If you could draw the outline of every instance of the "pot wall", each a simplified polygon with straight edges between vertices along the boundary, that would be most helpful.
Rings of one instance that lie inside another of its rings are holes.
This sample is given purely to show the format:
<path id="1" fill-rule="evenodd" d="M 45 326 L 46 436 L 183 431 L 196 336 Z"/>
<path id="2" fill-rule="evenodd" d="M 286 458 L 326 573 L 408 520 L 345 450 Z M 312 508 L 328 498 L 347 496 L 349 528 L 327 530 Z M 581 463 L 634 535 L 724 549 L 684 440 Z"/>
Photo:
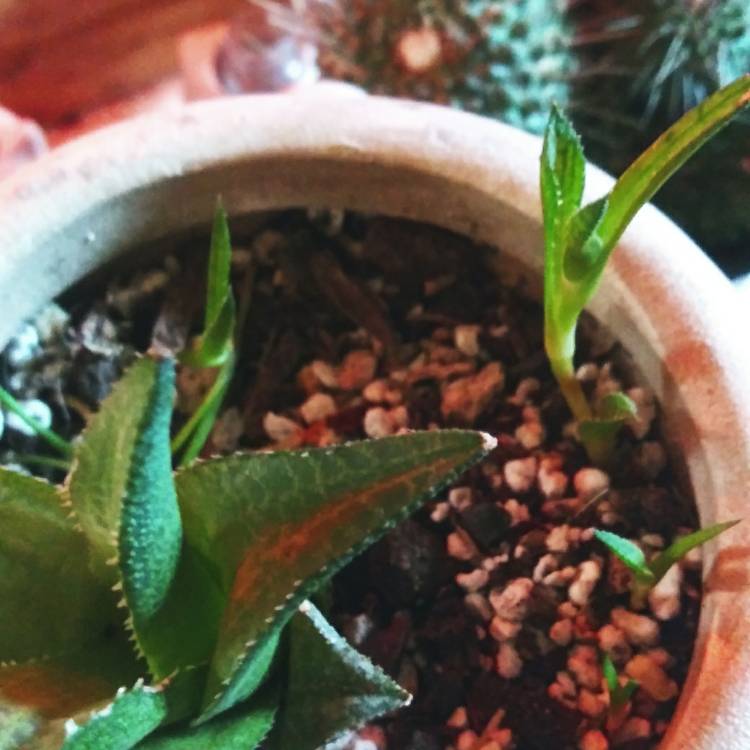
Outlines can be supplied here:
<path id="1" fill-rule="evenodd" d="M 542 256 L 538 178 L 540 140 L 488 120 L 428 105 L 365 97 L 342 98 L 303 95 L 237 98 L 191 105 L 182 111 L 123 123 L 68 145 L 37 162 L 0 187 L 0 289 L 4 311 L 0 323 L 0 347 L 23 319 L 84 275 L 117 256 L 175 232 L 209 224 L 218 193 L 232 214 L 297 206 L 342 207 L 432 222 L 502 249 L 500 266 L 519 264 L 538 275 Z M 622 241 L 591 310 L 606 326 L 615 331 L 664 405 L 670 438 L 681 453 L 705 524 L 747 515 L 750 471 L 750 360 L 742 345 L 746 335 L 738 301 L 729 282 L 672 223 L 651 207 L 643 210 Z M 750 622 L 750 523 L 745 523 L 706 548 L 706 593 L 694 664 L 674 722 L 662 747 L 667 750 L 747 750 L 750 743 L 750 641 L 743 632 Z M 593 167 L 588 174 L 590 196 L 601 195 L 610 181 Z"/>

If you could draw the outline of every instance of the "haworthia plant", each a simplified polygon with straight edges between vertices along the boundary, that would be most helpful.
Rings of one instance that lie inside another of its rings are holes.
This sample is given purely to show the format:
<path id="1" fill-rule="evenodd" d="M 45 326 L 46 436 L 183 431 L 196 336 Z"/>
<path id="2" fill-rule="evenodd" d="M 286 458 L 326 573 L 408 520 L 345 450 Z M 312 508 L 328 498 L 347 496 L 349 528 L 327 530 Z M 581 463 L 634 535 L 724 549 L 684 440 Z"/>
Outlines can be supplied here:
<path id="1" fill-rule="evenodd" d="M 48 750 L 189 750 L 214 746 L 251 750 L 267 737 L 273 748 L 315 749 L 317 745 L 409 700 L 404 692 L 363 657 L 354 654 L 307 599 L 345 563 L 493 447 L 492 438 L 470 431 L 428 432 L 309 451 L 243 454 L 198 463 L 172 474 L 169 435 L 174 389 L 174 362 L 141 358 L 131 367 L 96 414 L 78 444 L 71 473 L 62 487 L 0 470 L 0 749 Z M 315 690 L 304 690 L 315 677 Z"/>
<path id="2" fill-rule="evenodd" d="M 545 266 L 544 277 L 545 345 L 551 367 L 574 416 L 582 426 L 581 437 L 593 461 L 605 464 L 611 455 L 616 427 L 632 414 L 635 405 L 623 394 L 616 394 L 619 403 L 590 405 L 574 372 L 575 337 L 579 317 L 598 287 L 607 262 L 621 236 L 638 211 L 683 164 L 750 102 L 750 78 L 750 74 L 721 89 L 685 115 L 636 160 L 617 181 L 609 194 L 589 204 L 582 205 L 585 179 L 585 159 L 580 141 L 572 125 L 558 109 L 553 109 L 546 131 L 541 159 L 540 182 L 544 220 Z"/>

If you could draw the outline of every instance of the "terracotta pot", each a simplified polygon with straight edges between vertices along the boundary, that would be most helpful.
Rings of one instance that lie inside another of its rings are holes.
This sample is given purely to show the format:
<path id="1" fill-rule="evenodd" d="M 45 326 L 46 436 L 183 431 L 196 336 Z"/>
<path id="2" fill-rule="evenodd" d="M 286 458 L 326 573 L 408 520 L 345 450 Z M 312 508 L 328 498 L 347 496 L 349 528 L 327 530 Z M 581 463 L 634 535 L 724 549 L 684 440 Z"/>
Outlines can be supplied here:
<path id="1" fill-rule="evenodd" d="M 0 292 L 3 302 L 0 345 L 7 340 L 22 319 L 87 273 L 118 256 L 173 233 L 208 224 L 219 192 L 233 214 L 298 206 L 333 206 L 411 218 L 441 225 L 502 249 L 505 264 L 517 261 L 537 278 L 542 256 L 537 178 L 540 140 L 487 120 L 437 107 L 363 97 L 340 99 L 303 96 L 237 98 L 193 105 L 180 112 L 123 123 L 63 147 L 30 166 L 0 188 Z M 705 524 L 748 515 L 750 484 L 750 362 L 744 348 L 747 332 L 732 286 L 683 233 L 652 207 L 643 210 L 621 243 L 591 311 L 619 337 L 662 402 L 671 441 L 679 449 Z M 694 661 L 676 716 L 662 747 L 666 750 L 745 750 L 750 746 L 750 521 L 705 548 L 706 592 Z M 607 176 L 591 168 L 588 186 L 598 195 L 609 185 Z"/>

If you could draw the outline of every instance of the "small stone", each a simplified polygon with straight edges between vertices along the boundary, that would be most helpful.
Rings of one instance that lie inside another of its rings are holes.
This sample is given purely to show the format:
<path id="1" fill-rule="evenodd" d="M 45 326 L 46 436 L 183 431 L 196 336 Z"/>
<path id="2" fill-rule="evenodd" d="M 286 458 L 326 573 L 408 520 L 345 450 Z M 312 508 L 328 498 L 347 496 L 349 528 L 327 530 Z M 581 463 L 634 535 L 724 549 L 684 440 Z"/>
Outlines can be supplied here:
<path id="1" fill-rule="evenodd" d="M 575 581 L 571 584 L 568 594 L 569 599 L 575 604 L 581 606 L 585 606 L 588 602 L 589 598 L 601 576 L 601 567 L 597 561 L 593 560 L 587 560 L 580 564 L 578 575 Z"/>
<path id="2" fill-rule="evenodd" d="M 291 419 L 277 414 L 273 412 L 267 412 L 263 419 L 263 428 L 270 439 L 277 443 L 286 443 L 290 441 L 295 440 L 302 434 L 302 427 Z"/>
<path id="3" fill-rule="evenodd" d="M 378 439 L 392 435 L 395 431 L 395 426 L 391 420 L 388 411 L 381 407 L 375 407 L 368 410 L 365 414 L 363 424 L 363 429 L 368 437 Z"/>
<path id="4" fill-rule="evenodd" d="M 505 510 L 494 503 L 486 502 L 477 502 L 459 513 L 458 524 L 467 532 L 478 547 L 488 554 L 496 551 L 505 540 L 507 531 L 510 526 L 510 517 Z"/>
<path id="5" fill-rule="evenodd" d="M 658 663 L 648 656 L 639 653 L 626 664 L 625 671 L 628 676 L 639 683 L 641 689 L 658 702 L 665 702 L 670 700 L 678 694 L 678 688 L 676 684 Z"/>
<path id="6" fill-rule="evenodd" d="M 599 373 L 599 367 L 594 363 L 586 363 L 581 365 L 576 372 L 576 378 L 582 382 L 592 382 L 598 379 Z"/>
<path id="7" fill-rule="evenodd" d="M 370 616 L 364 612 L 349 619 L 342 628 L 343 635 L 350 644 L 356 648 L 360 648 L 366 641 L 375 628 L 375 624 Z"/>
<path id="8" fill-rule="evenodd" d="M 463 728 L 467 726 L 468 722 L 468 718 L 467 711 L 465 706 L 460 706 L 453 712 L 446 722 L 446 726 L 453 728 Z"/>
<path id="9" fill-rule="evenodd" d="M 543 584 L 547 586 L 558 587 L 568 586 L 575 577 L 577 573 L 577 568 L 573 566 L 566 566 L 560 570 L 552 572 L 543 579 Z"/>
<path id="10" fill-rule="evenodd" d="M 522 459 L 515 459 L 505 463 L 503 471 L 504 478 L 510 489 L 515 493 L 521 494 L 529 491 L 532 487 L 536 478 L 537 462 L 533 456 Z"/>
<path id="11" fill-rule="evenodd" d="M 503 507 L 510 517 L 511 523 L 511 527 L 530 520 L 530 515 L 528 507 L 522 504 L 516 499 L 511 498 L 504 503 Z"/>
<path id="12" fill-rule="evenodd" d="M 53 417 L 51 408 L 44 402 L 38 399 L 19 400 L 19 404 L 29 417 L 33 418 L 42 428 L 49 429 L 52 425 Z M 15 431 L 29 437 L 35 437 L 36 431 L 31 427 L 19 416 L 12 412 L 7 412 L 5 419 L 5 425 L 7 429 Z"/>
<path id="13" fill-rule="evenodd" d="M 448 535 L 446 542 L 448 555 L 458 560 L 469 561 L 478 556 L 478 551 L 470 539 L 466 534 L 458 532 L 454 532 Z"/>
<path id="14" fill-rule="evenodd" d="M 614 608 L 611 613 L 611 620 L 614 625 L 622 630 L 630 643 L 637 646 L 654 646 L 658 643 L 660 634 L 658 624 L 650 618 L 644 615 L 640 615 L 621 608 Z"/>
<path id="15" fill-rule="evenodd" d="M 497 361 L 488 364 L 479 372 L 475 375 L 460 378 L 444 386 L 442 390 L 441 412 L 445 419 L 455 419 L 465 424 L 473 424 L 492 400 L 503 389 L 505 378 L 502 366 Z"/>
<path id="16" fill-rule="evenodd" d="M 588 730 L 582 737 L 579 743 L 580 750 L 609 750 L 609 743 L 604 734 L 599 730 Z"/>
<path id="17" fill-rule="evenodd" d="M 539 447 L 543 442 L 546 436 L 544 428 L 540 422 L 527 422 L 518 427 L 515 432 L 515 437 L 526 450 L 533 450 Z"/>
<path id="18" fill-rule="evenodd" d="M 244 432 L 244 422 L 240 411 L 235 407 L 231 407 L 224 412 L 217 420 L 211 433 L 211 441 L 215 450 L 222 453 L 229 453 L 234 452 L 237 448 L 239 440 Z"/>
<path id="19" fill-rule="evenodd" d="M 523 668 L 523 661 L 514 646 L 506 642 L 500 645 L 497 657 L 497 671 L 500 676 L 506 679 L 514 679 L 520 676 Z"/>
<path id="20" fill-rule="evenodd" d="M 613 739 L 613 746 L 616 747 L 642 739 L 647 739 L 651 737 L 651 727 L 650 723 L 647 719 L 639 717 L 632 717 L 626 720 Z"/>
<path id="21" fill-rule="evenodd" d="M 470 593 L 465 596 L 464 601 L 466 608 L 479 619 L 484 622 L 490 621 L 493 615 L 493 610 L 486 597 L 479 593 Z"/>
<path id="22" fill-rule="evenodd" d="M 531 578 L 517 578 L 510 582 L 502 589 L 496 588 L 491 591 L 489 597 L 490 602 L 497 615 L 503 619 L 513 621 L 521 621 L 526 617 L 530 603 L 532 593 L 535 585 Z"/>
<path id="23" fill-rule="evenodd" d="M 567 646 L 571 643 L 573 636 L 573 622 L 569 619 L 563 619 L 555 622 L 551 627 L 549 633 L 550 640 L 551 640 L 557 645 L 563 647 Z"/>
<path id="24" fill-rule="evenodd" d="M 654 394 L 650 389 L 642 387 L 636 387 L 628 390 L 627 394 L 634 403 L 637 411 L 636 416 L 628 420 L 627 423 L 636 438 L 641 440 L 647 435 L 656 416 L 656 403 Z"/>
<path id="25" fill-rule="evenodd" d="M 521 629 L 521 623 L 511 621 L 495 616 L 492 620 L 489 627 L 489 632 L 492 638 L 501 643 L 512 640 L 516 638 Z"/>
<path id="26" fill-rule="evenodd" d="M 596 718 L 600 716 L 606 711 L 607 707 L 606 703 L 601 697 L 590 690 L 584 688 L 579 692 L 578 699 L 578 707 L 582 714 L 591 718 Z"/>
<path id="27" fill-rule="evenodd" d="M 614 663 L 621 664 L 625 662 L 631 657 L 632 651 L 623 631 L 610 623 L 600 628 L 597 634 L 598 643 L 602 651 L 608 654 Z"/>
<path id="28" fill-rule="evenodd" d="M 33 320 L 33 324 L 38 334 L 40 341 L 45 343 L 49 343 L 61 337 L 64 333 L 70 321 L 70 315 L 58 305 L 54 303 L 50 303 L 43 308 Z"/>
<path id="29" fill-rule="evenodd" d="M 377 367 L 377 360 L 374 354 L 367 350 L 355 350 L 346 355 L 339 369 L 338 376 L 338 386 L 343 390 L 351 391 L 356 390 L 360 390 L 373 380 Z"/>
<path id="30" fill-rule="evenodd" d="M 449 517 L 450 513 L 450 506 L 448 502 L 440 502 L 435 505 L 430 515 L 431 520 L 436 523 L 441 523 Z"/>
<path id="31" fill-rule="evenodd" d="M 456 348 L 468 357 L 476 357 L 479 353 L 479 335 L 481 328 L 477 325 L 460 325 L 455 327 L 454 332 L 454 341 Z"/>
<path id="32" fill-rule="evenodd" d="M 546 541 L 547 548 L 550 552 L 559 553 L 564 553 L 568 551 L 570 546 L 569 541 L 569 526 L 565 525 L 561 525 L 553 528 L 547 536 Z"/>
<path id="33" fill-rule="evenodd" d="M 601 684 L 602 674 L 598 653 L 596 648 L 586 645 L 578 645 L 573 648 L 567 662 L 567 668 L 573 675 L 579 686 L 594 690 L 598 690 Z"/>
<path id="34" fill-rule="evenodd" d="M 33 360 L 39 351 L 40 338 L 36 328 L 29 323 L 24 323 L 16 334 L 11 340 L 4 351 L 5 356 L 9 365 L 13 367 L 20 367 Z"/>
<path id="35" fill-rule="evenodd" d="M 310 366 L 312 372 L 318 382 L 325 388 L 334 389 L 338 387 L 338 380 L 336 372 L 332 365 L 322 360 L 314 360 Z"/>
<path id="36" fill-rule="evenodd" d="M 333 397 L 328 394 L 322 393 L 315 393 L 308 398 L 300 407 L 300 413 L 307 424 L 312 424 L 316 422 L 324 420 L 337 412 L 337 407 Z"/>
<path id="37" fill-rule="evenodd" d="M 514 404 L 522 407 L 527 401 L 531 395 L 539 390 L 541 386 L 539 380 L 533 377 L 529 377 L 521 380 L 517 386 L 515 394 L 509 398 L 509 401 Z"/>
<path id="38" fill-rule="evenodd" d="M 584 468 L 575 473 L 574 480 L 574 488 L 579 496 L 585 503 L 609 489 L 610 485 L 610 480 L 609 475 L 599 469 L 593 468 Z"/>
<path id="39" fill-rule="evenodd" d="M 472 491 L 470 487 L 454 487 L 449 491 L 448 500 L 449 504 L 458 511 L 464 511 L 472 505 Z"/>
<path id="40" fill-rule="evenodd" d="M 532 576 L 533 580 L 538 583 L 542 582 L 547 575 L 559 568 L 559 561 L 557 556 L 552 554 L 545 554 L 540 558 L 535 567 Z"/>
<path id="41" fill-rule="evenodd" d="M 660 581 L 649 592 L 648 600 L 652 612 L 658 620 L 665 621 L 673 619 L 681 612 L 682 569 L 676 564 L 671 567 Z"/>
<path id="42" fill-rule="evenodd" d="M 545 497 L 551 499 L 556 498 L 560 498 L 564 495 L 568 485 L 568 478 L 566 474 L 558 470 L 552 470 L 546 469 L 543 465 L 538 470 L 537 481 L 540 490 Z"/>
<path id="43" fill-rule="evenodd" d="M 461 573 L 457 574 L 455 579 L 457 584 L 462 588 L 468 592 L 475 592 L 486 586 L 489 581 L 489 573 L 482 568 L 478 568 L 469 573 Z"/>

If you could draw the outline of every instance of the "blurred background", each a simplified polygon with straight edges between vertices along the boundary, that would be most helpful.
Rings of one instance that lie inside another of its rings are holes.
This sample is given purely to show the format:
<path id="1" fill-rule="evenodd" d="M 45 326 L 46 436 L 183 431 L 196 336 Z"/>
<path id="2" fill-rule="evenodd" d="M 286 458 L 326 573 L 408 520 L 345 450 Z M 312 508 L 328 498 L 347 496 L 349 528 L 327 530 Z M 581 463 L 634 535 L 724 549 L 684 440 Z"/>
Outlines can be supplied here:
<path id="1" fill-rule="evenodd" d="M 179 105 L 185 100 L 255 91 L 285 90 L 324 78 L 343 80 L 377 93 L 431 100 L 493 117 L 534 133 L 541 133 L 552 102 L 564 106 L 581 132 L 588 156 L 611 173 L 618 173 L 669 124 L 719 86 L 750 70 L 750 0 L 251 0 L 0 0 L 0 105 L 6 108 L 2 155 L 18 161 L 90 129 L 137 112 Z M 733 278 L 750 272 L 750 117 L 735 122 L 670 183 L 657 200 Z"/>

